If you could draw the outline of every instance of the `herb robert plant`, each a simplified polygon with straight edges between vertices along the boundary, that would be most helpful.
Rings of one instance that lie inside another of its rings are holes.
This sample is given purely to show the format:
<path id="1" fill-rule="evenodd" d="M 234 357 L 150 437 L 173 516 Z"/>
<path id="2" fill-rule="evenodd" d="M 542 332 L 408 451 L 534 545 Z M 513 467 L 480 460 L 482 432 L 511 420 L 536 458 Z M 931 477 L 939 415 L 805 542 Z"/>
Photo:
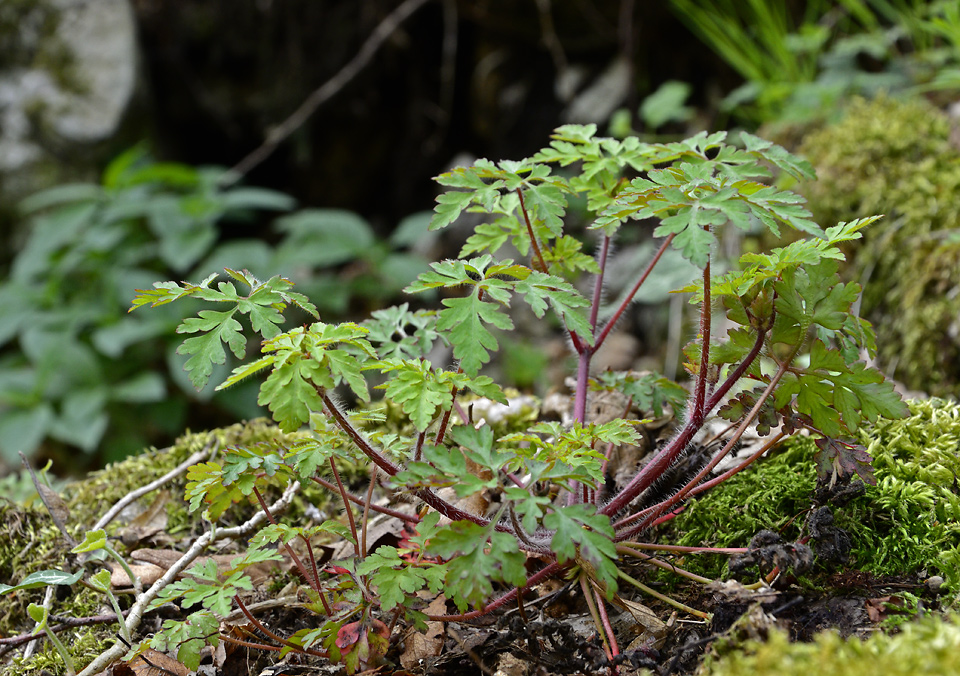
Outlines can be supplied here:
<path id="1" fill-rule="evenodd" d="M 432 229 L 446 228 L 465 211 L 484 216 L 456 259 L 437 262 L 406 289 L 412 294 L 440 288 L 442 309 L 414 312 L 406 305 L 377 312 L 364 323 L 314 323 L 283 332 L 281 312 L 292 304 L 317 318 L 315 307 L 280 276 L 262 282 L 245 272 L 227 270 L 228 281 L 213 275 L 198 284 L 163 282 L 135 297 L 133 308 L 193 297 L 216 305 L 181 323 L 187 372 L 199 388 L 225 360 L 224 343 L 241 360 L 247 347 L 239 320 L 244 314 L 263 339 L 260 358 L 236 368 L 220 389 L 265 371 L 259 397 L 284 432 L 308 428 L 310 437 L 287 448 L 230 448 L 221 460 L 193 467 L 186 498 L 213 522 L 238 501 L 255 499 L 266 511 L 265 486 L 312 480 L 340 493 L 347 504 L 348 527 L 331 521 L 318 526 L 272 524 L 258 534 L 225 583 L 203 569 L 161 592 L 157 602 L 187 595 L 199 608 L 185 624 L 207 628 L 235 602 L 244 609 L 236 590 L 250 587 L 242 571 L 250 563 L 278 557 L 277 544 L 289 550 L 311 595 L 316 626 L 272 640 L 282 648 L 341 660 L 351 672 L 377 663 L 399 618 L 423 626 L 421 590 L 444 594 L 460 611 L 438 619 L 463 619 L 493 611 L 550 576 L 578 579 L 611 657 L 618 653 L 604 607 L 622 581 L 641 584 L 618 569 L 618 557 L 635 555 L 652 525 L 669 518 L 681 502 L 728 478 L 784 437 L 805 428 L 819 439 L 819 465 L 823 474 L 872 482 L 871 458 L 849 438 L 863 420 L 903 417 L 908 410 L 881 374 L 859 359 L 876 351 L 871 326 L 851 312 L 861 288 L 838 278 L 839 244 L 856 238 L 877 216 L 823 228 L 812 222 L 801 197 L 770 184 L 771 167 L 796 179 L 815 177 L 809 163 L 747 132 L 733 145 L 722 131 L 664 145 L 596 137 L 593 125 L 557 129 L 549 146 L 524 161 L 483 161 L 442 174 Z M 577 358 L 573 424 L 543 423 L 497 439 L 490 427 L 475 428 L 452 416 L 462 392 L 505 402 L 501 388 L 481 372 L 499 346 L 497 333 L 515 328 L 507 309 L 523 303 L 538 319 L 550 314 L 564 327 Z M 703 271 L 698 281 L 685 288 L 700 309 L 699 335 L 685 350 L 692 382 L 689 395 L 663 378 L 592 377 L 591 359 L 670 246 Z M 627 419 L 598 424 L 585 415 L 589 390 L 619 386 L 644 410 L 668 402 L 685 413 L 675 436 L 611 497 L 599 499 L 604 449 L 635 443 L 639 433 Z M 372 474 L 430 507 L 419 517 L 384 510 L 410 522 L 417 533 L 401 546 L 367 551 L 335 465 L 337 456 L 367 462 Z M 609 253 L 624 228 L 650 228 L 661 246 L 608 323 L 597 321 Z M 685 453 L 709 414 L 734 423 L 722 447 L 704 468 L 668 498 L 639 510 L 634 501 Z M 758 224 L 778 236 L 784 225 L 808 236 L 765 254 L 744 253 L 735 270 L 716 276 L 710 267 L 718 230 L 756 228 Z M 386 379 L 383 396 L 409 417 L 408 434 L 384 433 L 368 409 L 350 414 L 333 397 L 334 388 L 345 385 L 360 401 L 370 401 L 366 373 Z M 323 531 L 335 531 L 355 544 L 355 556 L 323 571 L 288 546 Z M 772 437 L 747 462 L 716 476 L 712 471 L 753 423 Z M 585 254 L 564 219 L 570 199 L 584 200 L 598 244 L 595 257 Z M 498 495 L 496 513 L 470 513 L 440 496 L 441 487 L 452 487 L 459 499 L 484 490 Z M 456 363 L 435 366 L 424 357 L 438 339 L 451 347 Z M 151 640 L 163 646 L 185 623 L 174 623 Z M 497 252 L 509 241 L 523 260 L 499 260 Z M 725 313 L 729 328 L 724 336 L 711 325 L 717 309 Z M 571 284 L 573 277 L 591 279 L 586 296 Z"/>

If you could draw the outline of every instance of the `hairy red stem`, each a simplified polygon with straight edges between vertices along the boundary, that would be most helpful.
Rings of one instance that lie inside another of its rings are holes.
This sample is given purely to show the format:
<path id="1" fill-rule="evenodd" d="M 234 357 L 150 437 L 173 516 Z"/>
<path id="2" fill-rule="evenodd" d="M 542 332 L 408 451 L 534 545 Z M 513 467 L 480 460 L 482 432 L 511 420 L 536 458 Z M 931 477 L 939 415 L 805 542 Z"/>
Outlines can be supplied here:
<path id="1" fill-rule="evenodd" d="M 553 562 L 529 577 L 524 584 L 509 591 L 488 604 L 482 609 L 460 614 L 446 615 L 427 615 L 427 619 L 432 621 L 457 622 L 473 619 L 480 617 L 515 599 L 520 591 L 526 589 L 554 576 L 567 566 Z"/>
<path id="2" fill-rule="evenodd" d="M 691 416 L 674 440 L 657 453 L 653 459 L 606 505 L 598 511 L 609 516 L 615 514 L 625 507 L 643 491 L 655 482 L 686 448 L 702 425 L 703 419 Z M 755 343 L 751 351 L 723 383 L 713 392 L 704 408 L 704 414 L 713 409 L 740 378 L 760 354 L 766 334 L 766 330 L 760 330 Z"/>

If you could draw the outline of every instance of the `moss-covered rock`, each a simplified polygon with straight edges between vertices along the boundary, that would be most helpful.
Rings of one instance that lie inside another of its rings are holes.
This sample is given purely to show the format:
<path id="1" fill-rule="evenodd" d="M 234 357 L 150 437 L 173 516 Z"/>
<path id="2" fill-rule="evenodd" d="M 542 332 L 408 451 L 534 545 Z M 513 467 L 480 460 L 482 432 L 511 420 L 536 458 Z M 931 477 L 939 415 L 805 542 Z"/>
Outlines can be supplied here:
<path id="1" fill-rule="evenodd" d="M 834 632 L 821 633 L 813 643 L 791 643 L 783 632 L 773 631 L 765 642 L 751 642 L 720 657 L 709 655 L 698 672 L 698 676 L 807 676 L 811 674 L 842 674 L 846 676 L 912 676 L 916 674 L 960 674 L 960 617 L 955 615 L 945 619 L 932 616 L 920 621 L 903 625 L 901 632 L 895 635 L 877 633 L 865 640 L 854 638 L 843 640 Z"/>
<path id="2" fill-rule="evenodd" d="M 876 326 L 881 363 L 910 388 L 942 396 L 960 396 L 960 231 L 960 152 L 951 141 L 951 121 L 944 113 L 922 100 L 877 99 L 853 101 L 842 120 L 809 135 L 799 150 L 817 167 L 819 180 L 803 188 L 817 222 L 829 224 L 875 214 L 885 214 L 885 220 L 868 230 L 861 246 L 854 251 L 852 277 L 866 281 L 862 313 Z"/>
<path id="3" fill-rule="evenodd" d="M 910 401 L 911 417 L 896 421 L 881 420 L 860 430 L 860 440 L 874 458 L 877 486 L 867 486 L 864 495 L 835 510 L 836 525 L 849 533 L 853 545 L 850 567 L 879 575 L 941 573 L 948 588 L 960 592 L 960 489 L 956 483 L 960 472 L 960 406 L 941 400 Z M 816 486 L 815 445 L 810 438 L 796 437 L 784 443 L 781 450 L 692 502 L 682 514 L 672 520 L 661 541 L 691 546 L 744 547 L 760 529 L 779 531 L 785 540 L 801 537 L 805 514 L 811 506 Z M 721 576 L 726 559 L 719 556 L 688 557 L 683 567 L 714 577 Z"/>

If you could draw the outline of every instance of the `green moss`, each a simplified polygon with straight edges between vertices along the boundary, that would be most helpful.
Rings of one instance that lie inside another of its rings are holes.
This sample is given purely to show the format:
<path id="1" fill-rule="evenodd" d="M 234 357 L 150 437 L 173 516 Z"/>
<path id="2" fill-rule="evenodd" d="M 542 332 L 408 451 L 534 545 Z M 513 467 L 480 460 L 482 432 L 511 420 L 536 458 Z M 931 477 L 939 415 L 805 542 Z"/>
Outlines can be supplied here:
<path id="1" fill-rule="evenodd" d="M 185 434 L 167 449 L 149 451 L 108 466 L 103 470 L 91 474 L 83 480 L 69 485 L 63 493 L 82 538 L 83 528 L 93 523 L 116 502 L 132 491 L 159 478 L 183 462 L 191 455 L 211 445 L 223 449 L 231 446 L 261 443 L 283 443 L 296 437 L 282 434 L 268 419 L 258 419 L 210 431 Z M 168 531 L 172 532 L 193 520 L 178 499 L 168 506 Z M 175 494 L 182 494 L 186 479 L 182 476 L 165 487 Z"/>
<path id="2" fill-rule="evenodd" d="M 813 643 L 790 643 L 785 633 L 774 630 L 765 642 L 747 642 L 742 648 L 719 657 L 710 654 L 698 672 L 699 676 L 807 676 L 811 674 L 842 674 L 846 676 L 913 676 L 917 674 L 960 674 L 960 617 L 952 616 L 946 619 L 931 616 L 916 622 L 903 625 L 901 632 L 895 635 L 875 634 L 864 640 L 854 638 L 843 640 L 834 632 L 821 633 Z"/>
<path id="3" fill-rule="evenodd" d="M 58 637 L 70 651 L 78 670 L 91 662 L 109 647 L 115 640 L 115 633 L 108 628 L 95 628 L 86 627 L 58 633 Z M 25 661 L 18 657 L 13 658 L 11 665 L 4 667 L 4 676 L 44 676 L 64 673 L 63 661 L 60 656 L 49 642 L 44 642 L 44 648 L 30 659 Z"/>
<path id="4" fill-rule="evenodd" d="M 837 525 L 849 532 L 853 545 L 851 567 L 880 575 L 940 573 L 949 588 L 960 591 L 960 491 L 956 482 L 960 472 L 960 406 L 936 399 L 910 402 L 911 417 L 896 421 L 881 420 L 860 430 L 860 440 L 873 456 L 878 486 L 868 486 L 865 495 L 834 511 Z M 813 456 L 817 448 L 810 438 L 796 437 L 785 442 L 779 451 L 691 503 L 685 511 L 672 521 L 659 540 L 691 546 L 743 547 L 762 528 L 781 532 L 785 540 L 798 538 L 806 510 L 811 506 L 816 479 Z M 690 556 L 681 564 L 686 568 L 715 578 L 723 574 L 725 556 Z"/>
<path id="5" fill-rule="evenodd" d="M 301 435 L 285 435 L 266 419 L 260 419 L 207 432 L 187 433 L 168 449 L 150 451 L 115 464 L 65 488 L 62 494 L 71 512 L 68 528 L 77 540 L 82 540 L 84 532 L 105 512 L 128 493 L 164 475 L 199 450 L 214 445 L 221 449 L 231 446 L 267 442 L 285 445 Z M 0 522 L 7 537 L 0 538 L 0 578 L 5 582 L 16 581 L 37 570 L 64 568 L 71 547 L 43 509 L 0 500 Z M 0 635 L 16 635 L 33 628 L 26 611 L 29 603 L 42 603 L 46 589 L 41 588 L 0 596 Z M 104 642 L 111 642 L 116 629 L 115 624 L 64 632 L 60 639 L 70 648 L 79 669 L 103 651 Z M 52 612 L 58 615 L 82 617 L 100 614 L 104 601 L 102 596 L 78 584 L 73 586 L 68 595 L 55 602 Z M 175 532 L 181 528 L 195 528 L 198 522 L 196 515 L 189 514 L 181 497 L 186 479 L 182 476 L 164 486 L 179 498 L 169 502 L 167 532 Z M 46 669 L 55 673 L 62 672 L 62 661 L 52 648 L 46 648 L 27 663 L 3 667 L 4 673 L 13 676 L 32 676 Z M 107 530 L 118 528 L 121 524 L 114 522 Z"/>
<path id="6" fill-rule="evenodd" d="M 759 530 L 768 529 L 781 532 L 785 539 L 795 539 L 803 522 L 802 513 L 809 508 L 816 481 L 816 473 L 810 448 L 800 445 L 787 446 L 709 492 L 702 498 L 692 501 L 680 515 L 671 521 L 659 541 L 686 546 L 744 547 Z M 723 576 L 728 557 L 719 555 L 691 555 L 680 565 L 694 572 L 714 578 Z M 788 524 L 796 515 L 801 515 L 798 520 Z"/>
<path id="7" fill-rule="evenodd" d="M 885 220 L 867 232 L 862 245 L 853 252 L 853 278 L 867 280 L 863 301 L 863 313 L 876 327 L 882 365 L 896 368 L 896 377 L 911 388 L 939 395 L 960 395 L 960 333 L 957 329 L 957 318 L 960 313 L 960 245 L 955 232 L 960 222 L 960 152 L 950 140 L 951 122 L 944 113 L 922 100 L 897 100 L 882 98 L 871 101 L 855 100 L 842 120 L 808 136 L 800 150 L 817 168 L 819 180 L 803 188 L 817 222 L 828 224 L 874 214 L 886 214 Z"/>

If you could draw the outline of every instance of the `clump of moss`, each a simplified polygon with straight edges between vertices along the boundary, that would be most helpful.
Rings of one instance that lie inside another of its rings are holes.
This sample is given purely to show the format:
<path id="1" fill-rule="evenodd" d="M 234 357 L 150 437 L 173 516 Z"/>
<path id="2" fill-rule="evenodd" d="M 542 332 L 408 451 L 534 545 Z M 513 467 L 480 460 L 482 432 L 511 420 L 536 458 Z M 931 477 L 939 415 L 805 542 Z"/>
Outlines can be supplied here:
<path id="1" fill-rule="evenodd" d="M 684 546 L 744 547 L 759 530 L 768 529 L 781 533 L 785 540 L 795 539 L 803 522 L 802 514 L 809 508 L 816 485 L 816 471 L 811 449 L 804 445 L 787 446 L 688 504 L 683 512 L 672 520 L 660 540 Z M 692 555 L 682 562 L 682 567 L 709 577 L 718 578 L 724 574 L 727 557 L 719 555 Z"/>
<path id="2" fill-rule="evenodd" d="M 944 113 L 921 99 L 901 101 L 882 97 L 872 101 L 854 100 L 841 120 L 809 135 L 799 150 L 817 167 L 819 180 L 803 188 L 816 220 L 827 224 L 875 214 L 886 214 L 885 220 L 870 229 L 852 257 L 855 269 L 852 276 L 867 281 L 863 297 L 863 313 L 877 329 L 880 358 L 908 387 L 941 396 L 960 394 L 960 239 L 956 235 L 960 217 L 960 152 L 951 141 L 951 122 Z"/>
<path id="3" fill-rule="evenodd" d="M 874 458 L 877 486 L 867 486 L 865 494 L 835 511 L 836 525 L 848 532 L 853 543 L 851 567 L 880 575 L 912 574 L 940 572 L 948 588 L 960 591 L 960 489 L 956 483 L 960 472 L 960 406 L 937 399 L 908 402 L 912 415 L 902 420 L 880 420 L 859 430 L 860 440 Z M 690 504 L 670 525 L 662 540 L 689 546 L 743 547 L 761 529 L 780 531 L 785 541 L 800 536 L 805 513 L 811 506 L 817 481 L 813 456 L 817 449 L 812 439 L 799 437 L 785 441 L 780 450 Z M 682 566 L 712 577 L 721 577 L 726 559 L 719 556 L 690 556 Z"/>
<path id="4" fill-rule="evenodd" d="M 955 615 L 944 619 L 930 616 L 919 621 L 902 625 L 901 632 L 894 635 L 877 633 L 864 640 L 853 638 L 843 640 L 834 632 L 820 633 L 812 643 L 791 643 L 783 631 L 773 631 L 765 642 L 748 642 L 739 650 L 732 651 L 720 657 L 709 655 L 698 672 L 699 676 L 806 676 L 811 673 L 840 674 L 847 676 L 873 676 L 878 673 L 887 676 L 912 676 L 919 673 L 940 674 L 960 674 L 960 617 Z"/>
<path id="5" fill-rule="evenodd" d="M 65 488 L 62 495 L 71 512 L 68 528 L 75 539 L 82 541 L 84 532 L 109 508 L 128 493 L 164 475 L 199 450 L 216 444 L 221 450 L 230 446 L 263 443 L 288 445 L 301 436 L 284 434 L 265 418 L 206 432 L 185 434 L 169 449 L 154 450 L 126 459 Z M 0 500 L 0 527 L 8 537 L 0 538 L 0 579 L 10 584 L 38 570 L 63 568 L 71 547 L 43 509 Z M 31 629 L 33 625 L 26 612 L 29 603 L 41 603 L 46 590 L 39 588 L 0 596 L 0 635 L 15 635 Z M 78 666 L 83 666 L 103 651 L 103 642 L 114 636 L 115 626 L 103 625 L 98 627 L 73 630 L 64 638 Z M 55 603 L 54 612 L 59 615 L 81 617 L 99 614 L 104 599 L 101 595 L 78 584 L 73 586 L 68 595 Z M 31 676 L 45 669 L 57 670 L 63 663 L 53 649 L 41 653 L 25 664 L 3 667 L 13 676 Z M 174 532 L 181 527 L 194 527 L 197 522 L 196 515 L 189 514 L 182 499 L 175 499 L 168 504 L 168 532 Z M 186 479 L 181 476 L 164 487 L 181 496 Z M 320 492 L 307 486 L 303 495 Z M 117 528 L 120 524 L 114 522 L 107 529 Z"/>
<path id="6" fill-rule="evenodd" d="M 109 647 L 116 639 L 115 631 L 102 627 L 83 627 L 70 630 L 63 630 L 58 637 L 67 645 L 78 669 L 90 663 Z M 28 660 L 16 656 L 12 661 L 12 665 L 4 667 L 4 676 L 47 676 L 64 672 L 63 660 L 50 643 L 45 641 L 43 649 Z"/>
<path id="7" fill-rule="evenodd" d="M 63 493 L 77 526 L 81 538 L 83 529 L 90 526 L 110 507 L 127 494 L 163 476 L 190 456 L 206 447 L 223 448 L 261 443 L 289 444 L 298 436 L 282 434 L 268 419 L 257 419 L 223 428 L 196 433 L 188 432 L 167 449 L 153 450 L 127 458 L 68 486 Z M 168 512 L 172 528 L 188 517 L 182 501 L 173 501 Z M 165 487 L 181 494 L 186 480 L 182 477 Z"/>

